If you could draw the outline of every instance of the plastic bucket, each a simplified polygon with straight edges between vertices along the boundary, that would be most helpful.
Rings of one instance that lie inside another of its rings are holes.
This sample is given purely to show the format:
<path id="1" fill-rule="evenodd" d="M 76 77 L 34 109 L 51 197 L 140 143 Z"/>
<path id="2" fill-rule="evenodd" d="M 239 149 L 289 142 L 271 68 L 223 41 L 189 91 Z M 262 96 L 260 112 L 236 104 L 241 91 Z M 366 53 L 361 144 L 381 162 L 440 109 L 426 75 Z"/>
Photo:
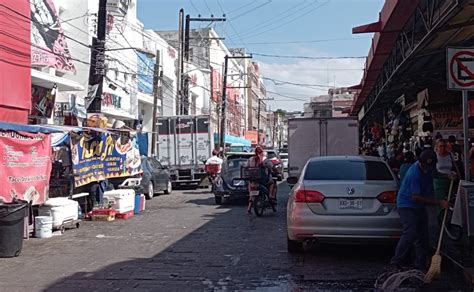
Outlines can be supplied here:
<path id="1" fill-rule="evenodd" d="M 53 220 L 52 217 L 48 216 L 38 216 L 36 217 L 35 218 L 35 237 L 40 238 L 48 238 L 52 237 Z"/>
<path id="2" fill-rule="evenodd" d="M 24 233 L 24 221 L 27 214 L 27 202 L 15 202 L 0 205 L 0 257 L 14 257 L 20 255 L 22 248 Z"/>

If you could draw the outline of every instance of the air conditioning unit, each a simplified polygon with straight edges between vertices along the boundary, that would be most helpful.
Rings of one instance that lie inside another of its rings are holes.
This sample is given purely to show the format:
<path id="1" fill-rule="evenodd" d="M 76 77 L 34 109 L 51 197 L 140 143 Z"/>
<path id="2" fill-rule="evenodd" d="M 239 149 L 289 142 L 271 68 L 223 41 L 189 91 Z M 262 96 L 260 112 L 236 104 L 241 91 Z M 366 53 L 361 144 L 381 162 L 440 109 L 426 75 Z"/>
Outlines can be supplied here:
<path id="1" fill-rule="evenodd" d="M 124 16 L 127 12 L 129 8 L 132 1 L 133 0 L 108 0 L 107 3 L 107 10 L 111 15 L 118 16 Z"/>

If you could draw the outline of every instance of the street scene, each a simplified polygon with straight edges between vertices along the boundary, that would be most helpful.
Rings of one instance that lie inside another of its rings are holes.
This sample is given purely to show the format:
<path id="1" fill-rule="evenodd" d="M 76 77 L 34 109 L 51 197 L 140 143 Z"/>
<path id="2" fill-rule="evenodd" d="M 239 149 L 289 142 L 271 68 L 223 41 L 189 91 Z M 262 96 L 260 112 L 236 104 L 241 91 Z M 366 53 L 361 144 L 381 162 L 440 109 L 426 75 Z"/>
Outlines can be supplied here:
<path id="1" fill-rule="evenodd" d="M 0 203 L 0 291 L 472 291 L 474 287 L 474 27 L 474 0 L 172 0 L 1 0 L 0 5 Z"/>
<path id="2" fill-rule="evenodd" d="M 361 290 L 371 289 L 392 255 L 394 247 L 385 245 L 353 245 L 311 247 L 306 254 L 294 255 L 287 254 L 285 229 L 287 186 L 282 182 L 280 189 L 281 204 L 276 213 L 270 212 L 259 218 L 247 215 L 245 208 L 246 203 L 238 200 L 222 206 L 216 206 L 210 190 L 179 190 L 170 195 L 161 195 L 147 202 L 147 210 L 140 216 L 127 220 L 109 223 L 99 222 L 85 222 L 81 228 L 67 231 L 64 235 L 54 237 L 48 240 L 31 240 L 25 243 L 22 255 L 14 259 L 0 259 L 1 291 L 82 291 L 86 290 L 109 291 L 219 291 L 227 290 L 270 291 Z M 439 291 L 462 290 L 464 283 L 462 276 L 453 271 L 448 270 L 434 287 Z"/>

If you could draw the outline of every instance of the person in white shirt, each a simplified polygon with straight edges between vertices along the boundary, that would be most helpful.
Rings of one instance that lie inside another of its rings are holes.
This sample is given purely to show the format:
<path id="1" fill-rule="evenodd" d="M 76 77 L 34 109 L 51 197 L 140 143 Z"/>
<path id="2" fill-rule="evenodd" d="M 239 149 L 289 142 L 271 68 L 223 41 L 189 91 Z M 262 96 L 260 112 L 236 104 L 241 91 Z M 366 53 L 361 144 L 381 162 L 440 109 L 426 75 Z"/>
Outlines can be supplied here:
<path id="1" fill-rule="evenodd" d="M 218 165 L 218 172 L 216 173 L 220 173 L 223 162 L 223 158 L 222 160 L 219 156 L 219 151 L 215 149 L 212 153 L 213 156 L 208 159 L 205 164 L 206 166 L 211 165 Z"/>

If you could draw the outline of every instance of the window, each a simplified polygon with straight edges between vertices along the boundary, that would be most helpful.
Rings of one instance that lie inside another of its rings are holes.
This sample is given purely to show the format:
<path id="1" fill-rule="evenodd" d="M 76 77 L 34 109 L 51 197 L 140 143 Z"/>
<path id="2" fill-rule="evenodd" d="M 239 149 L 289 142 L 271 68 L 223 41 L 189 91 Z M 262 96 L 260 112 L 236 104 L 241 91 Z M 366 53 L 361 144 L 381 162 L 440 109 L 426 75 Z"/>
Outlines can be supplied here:
<path id="1" fill-rule="evenodd" d="M 376 161 L 362 161 L 340 160 L 324 160 L 322 161 L 313 161 L 308 164 L 306 170 L 304 177 L 305 180 L 369 180 L 382 181 L 395 180 L 385 163 Z"/>

